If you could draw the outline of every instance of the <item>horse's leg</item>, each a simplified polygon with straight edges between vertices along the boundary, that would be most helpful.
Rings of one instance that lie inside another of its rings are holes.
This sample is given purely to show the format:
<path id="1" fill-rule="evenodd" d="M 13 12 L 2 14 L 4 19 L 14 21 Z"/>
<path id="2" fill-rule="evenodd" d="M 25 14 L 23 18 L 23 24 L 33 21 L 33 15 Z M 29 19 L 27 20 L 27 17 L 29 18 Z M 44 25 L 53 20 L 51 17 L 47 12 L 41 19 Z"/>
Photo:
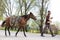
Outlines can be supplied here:
<path id="1" fill-rule="evenodd" d="M 9 31 L 10 27 L 8 27 L 8 32 L 10 37 L 10 29 Z"/>
<path id="2" fill-rule="evenodd" d="M 24 26 L 23 28 L 23 32 L 25 37 L 26 37 L 25 30 Z"/>
<path id="3" fill-rule="evenodd" d="M 5 27 L 5 36 L 7 36 L 6 31 L 7 27 Z"/>
<path id="4" fill-rule="evenodd" d="M 20 29 L 19 27 L 15 35 L 16 37 Z"/>

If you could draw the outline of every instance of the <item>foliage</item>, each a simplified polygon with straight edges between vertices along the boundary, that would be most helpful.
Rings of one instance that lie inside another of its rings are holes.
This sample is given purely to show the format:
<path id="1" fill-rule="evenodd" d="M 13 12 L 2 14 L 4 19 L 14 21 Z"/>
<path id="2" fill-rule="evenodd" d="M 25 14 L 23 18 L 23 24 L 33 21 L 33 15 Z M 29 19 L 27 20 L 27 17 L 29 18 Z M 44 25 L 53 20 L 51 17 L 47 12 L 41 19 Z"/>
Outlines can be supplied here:
<path id="1" fill-rule="evenodd" d="M 2 0 L 0 0 L 0 17 L 3 17 L 3 14 L 5 11 L 4 5 Z"/>
<path id="2" fill-rule="evenodd" d="M 26 15 L 33 7 L 34 5 L 34 1 L 36 0 L 19 0 L 16 2 L 20 4 L 19 5 L 17 9 L 18 10 L 17 14 L 18 13 L 24 14 L 23 13 Z"/>

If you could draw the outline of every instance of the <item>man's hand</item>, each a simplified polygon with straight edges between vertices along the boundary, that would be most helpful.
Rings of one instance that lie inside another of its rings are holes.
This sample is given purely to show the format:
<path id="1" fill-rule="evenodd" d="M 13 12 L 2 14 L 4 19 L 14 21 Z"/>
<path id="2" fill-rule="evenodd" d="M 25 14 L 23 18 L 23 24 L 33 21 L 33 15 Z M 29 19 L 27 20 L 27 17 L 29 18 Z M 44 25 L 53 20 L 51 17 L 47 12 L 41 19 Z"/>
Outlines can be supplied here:
<path id="1" fill-rule="evenodd" d="M 53 19 L 53 17 L 49 18 L 52 19 Z"/>

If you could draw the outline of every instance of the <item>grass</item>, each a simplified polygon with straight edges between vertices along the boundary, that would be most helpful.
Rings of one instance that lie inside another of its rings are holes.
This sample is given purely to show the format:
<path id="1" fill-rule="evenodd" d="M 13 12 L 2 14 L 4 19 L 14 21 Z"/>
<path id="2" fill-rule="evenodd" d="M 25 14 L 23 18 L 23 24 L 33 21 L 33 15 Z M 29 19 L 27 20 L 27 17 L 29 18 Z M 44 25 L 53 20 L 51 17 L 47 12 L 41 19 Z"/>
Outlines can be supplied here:
<path id="1" fill-rule="evenodd" d="M 0 27 L 0 30 L 4 30 L 6 28 L 4 27 Z"/>
<path id="2" fill-rule="evenodd" d="M 33 33 L 40 33 L 40 31 L 38 30 L 28 30 L 28 32 Z M 4 30 L 6 28 L 4 27 L 0 27 L 0 30 Z M 59 36 L 60 34 L 60 29 L 58 32 Z M 17 31 L 15 30 L 10 30 L 13 31 Z M 50 35 L 50 32 L 49 33 Z"/>
<path id="3" fill-rule="evenodd" d="M 58 32 L 59 36 L 60 34 L 60 29 Z"/>

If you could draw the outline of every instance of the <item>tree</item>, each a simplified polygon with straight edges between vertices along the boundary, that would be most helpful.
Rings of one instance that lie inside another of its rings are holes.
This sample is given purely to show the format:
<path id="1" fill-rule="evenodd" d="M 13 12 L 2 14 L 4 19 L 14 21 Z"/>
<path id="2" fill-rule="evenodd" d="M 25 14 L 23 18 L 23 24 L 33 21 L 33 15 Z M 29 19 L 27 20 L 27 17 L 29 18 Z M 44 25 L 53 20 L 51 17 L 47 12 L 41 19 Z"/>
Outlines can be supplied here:
<path id="1" fill-rule="evenodd" d="M 5 13 L 5 7 L 4 9 L 5 5 L 4 7 L 3 2 L 4 1 L 0 0 L 0 19 L 4 19 L 2 18 L 3 16 L 4 11 Z"/>
<path id="2" fill-rule="evenodd" d="M 36 0 L 19 0 L 16 2 L 20 4 L 19 5 L 17 9 L 18 10 L 20 10 L 17 12 L 23 15 L 24 12 L 24 15 L 28 15 L 26 14 L 32 9 L 35 4 L 34 5 L 35 1 Z"/>
<path id="3" fill-rule="evenodd" d="M 3 6 L 3 7 L 5 10 L 4 9 L 4 14 L 7 16 L 12 16 L 13 9 L 14 3 L 13 5 L 11 0 L 2 0 Z"/>
<path id="4" fill-rule="evenodd" d="M 46 17 L 47 10 L 48 8 L 49 0 L 37 0 L 36 3 L 36 5 L 39 9 L 40 21 L 39 25 L 40 29 L 40 32 L 42 32 L 44 21 Z"/>

